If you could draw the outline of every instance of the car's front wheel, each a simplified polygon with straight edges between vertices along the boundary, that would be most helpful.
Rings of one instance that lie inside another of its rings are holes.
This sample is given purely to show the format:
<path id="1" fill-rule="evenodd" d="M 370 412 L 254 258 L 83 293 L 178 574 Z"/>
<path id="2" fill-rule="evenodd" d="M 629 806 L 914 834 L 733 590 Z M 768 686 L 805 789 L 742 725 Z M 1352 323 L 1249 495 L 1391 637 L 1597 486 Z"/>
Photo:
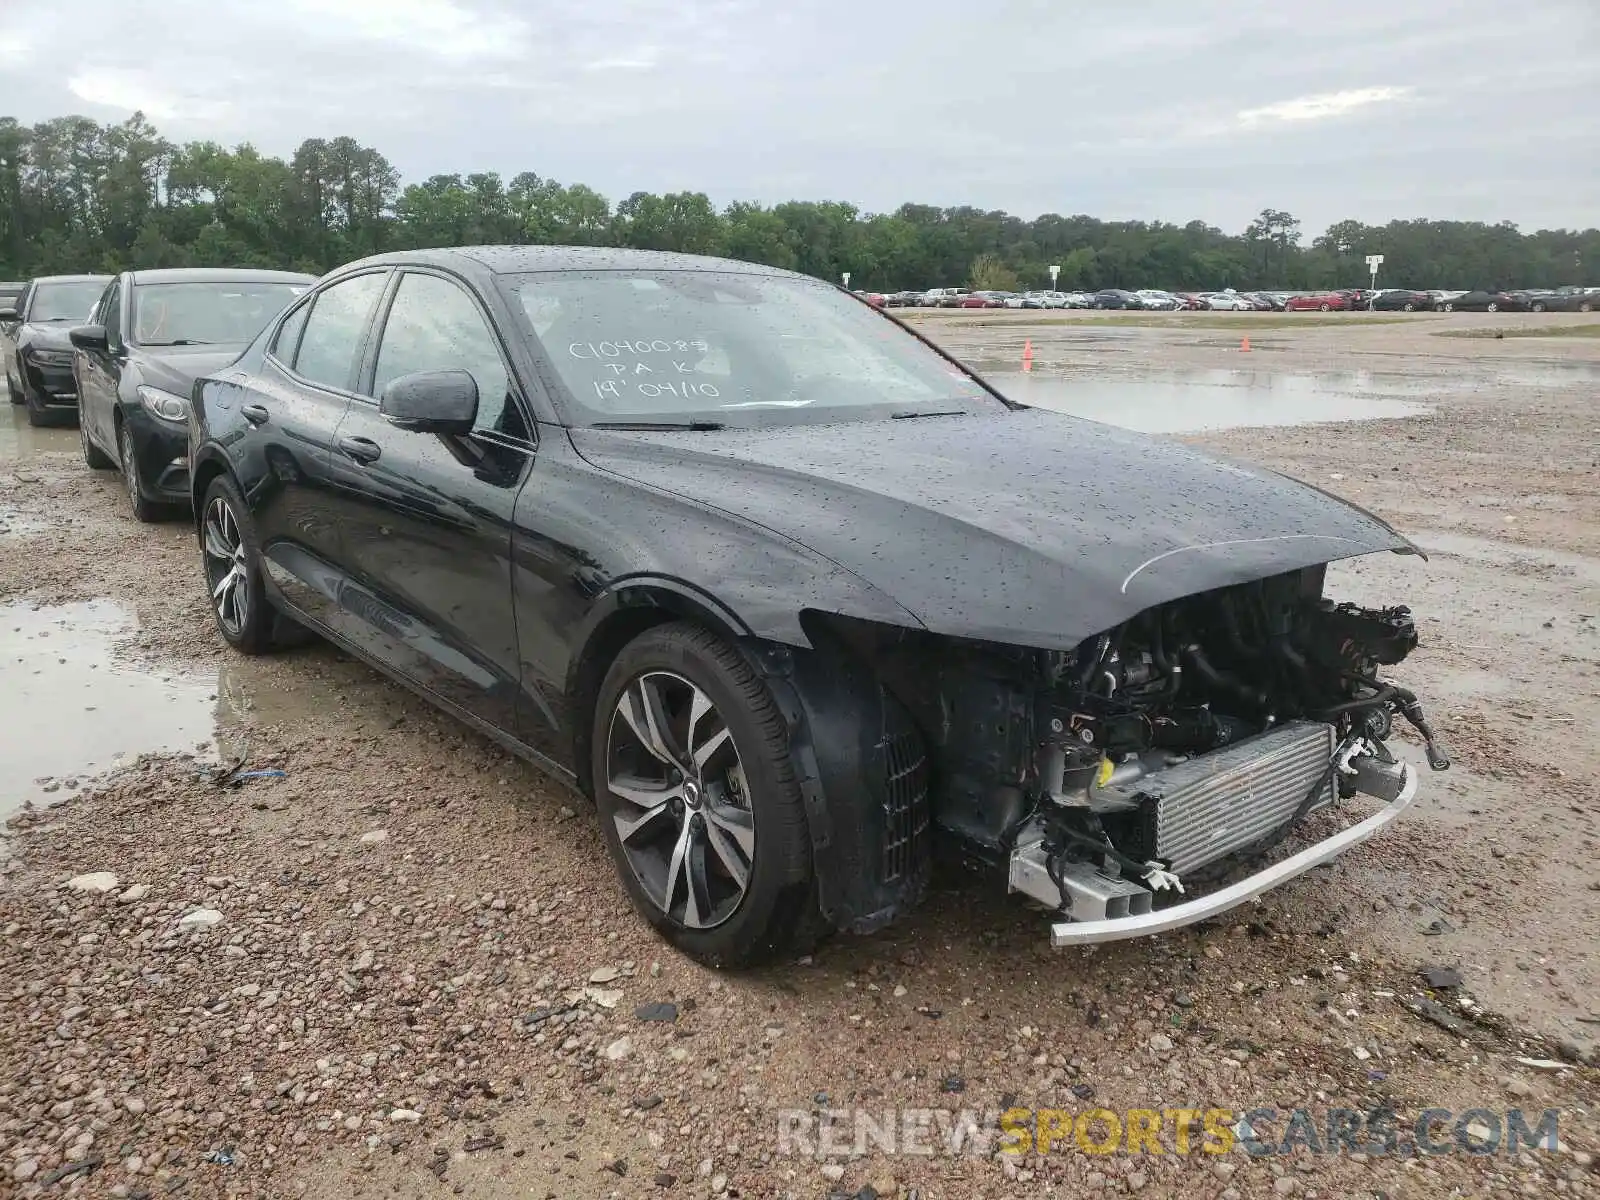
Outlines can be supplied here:
<path id="1" fill-rule="evenodd" d="M 1487 306 L 1487 311 L 1493 313 L 1498 312 L 1500 307 L 1497 302 L 1490 302 Z"/>
<path id="2" fill-rule="evenodd" d="M 161 507 L 144 495 L 137 464 L 137 454 L 131 431 L 124 422 L 118 428 L 119 466 L 132 513 L 139 522 L 155 522 L 161 516 Z M 85 447 L 89 444 L 85 434 Z"/>
<path id="3" fill-rule="evenodd" d="M 816 903 L 809 832 L 789 749 L 787 725 L 762 679 L 738 650 L 705 628 L 676 622 L 648 630 L 623 649 L 602 682 L 593 714 L 592 777 L 598 813 L 609 849 L 633 904 L 659 931 L 683 951 L 712 965 L 745 965 L 805 950 L 823 929 Z"/>
<path id="4" fill-rule="evenodd" d="M 1448 313 L 1455 311 L 1455 305 L 1451 302 L 1447 302 L 1442 305 L 1444 311 Z"/>
<path id="5" fill-rule="evenodd" d="M 1531 306 L 1531 311 L 1538 313 L 1543 313 L 1547 306 L 1542 302 L 1534 302 Z"/>
<path id="6" fill-rule="evenodd" d="M 1406 302 L 1404 306 L 1404 311 L 1408 313 L 1416 311 L 1416 304 L 1413 302 Z"/>
<path id="7" fill-rule="evenodd" d="M 6 388 L 10 404 L 19 406 L 26 402 L 23 394 L 8 371 L 6 377 Z"/>
<path id="8" fill-rule="evenodd" d="M 1331 305 L 1327 303 L 1323 303 L 1319 305 L 1319 311 L 1325 313 L 1331 311 Z"/>
<path id="9" fill-rule="evenodd" d="M 262 587 L 259 549 L 246 505 L 231 479 L 224 475 L 210 482 L 202 502 L 199 537 L 208 596 L 219 630 L 230 645 L 248 655 L 264 654 L 272 648 L 275 616 Z"/>

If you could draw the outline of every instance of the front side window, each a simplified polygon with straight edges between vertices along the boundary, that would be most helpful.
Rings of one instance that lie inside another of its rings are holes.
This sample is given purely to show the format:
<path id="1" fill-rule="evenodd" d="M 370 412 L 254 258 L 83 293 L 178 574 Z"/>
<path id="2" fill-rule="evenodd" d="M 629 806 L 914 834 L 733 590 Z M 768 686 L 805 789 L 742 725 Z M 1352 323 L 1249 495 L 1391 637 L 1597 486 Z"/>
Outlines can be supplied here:
<path id="1" fill-rule="evenodd" d="M 501 283 L 525 317 L 564 386 L 563 406 L 571 424 L 664 423 L 698 420 L 737 425 L 763 425 L 881 418 L 898 414 L 1003 410 L 1004 405 L 961 368 L 870 307 L 820 282 L 792 277 L 706 271 L 599 271 L 534 273 L 501 277 Z"/>
<path id="2" fill-rule="evenodd" d="M 86 322 L 103 293 L 108 281 L 104 278 L 88 281 L 42 283 L 35 285 L 27 318 L 32 322 Z"/>
<path id="3" fill-rule="evenodd" d="M 304 329 L 293 365 L 299 375 L 312 382 L 340 389 L 350 388 L 363 336 L 373 308 L 386 282 L 387 274 L 379 272 L 357 276 L 334 283 L 316 297 Z"/>
<path id="4" fill-rule="evenodd" d="M 263 327 L 298 295 L 305 293 L 309 285 L 274 282 L 191 282 L 142 284 L 133 288 L 132 337 L 137 345 L 166 346 L 207 344 L 242 345 L 251 341 Z"/>
<path id="5" fill-rule="evenodd" d="M 527 433 L 509 395 L 508 376 L 496 339 L 477 305 L 460 286 L 437 276 L 413 272 L 403 275 L 387 317 L 377 357 L 373 393 L 379 397 L 388 383 L 415 372 L 461 369 L 473 375 L 479 394 L 477 428 L 525 437 Z"/>

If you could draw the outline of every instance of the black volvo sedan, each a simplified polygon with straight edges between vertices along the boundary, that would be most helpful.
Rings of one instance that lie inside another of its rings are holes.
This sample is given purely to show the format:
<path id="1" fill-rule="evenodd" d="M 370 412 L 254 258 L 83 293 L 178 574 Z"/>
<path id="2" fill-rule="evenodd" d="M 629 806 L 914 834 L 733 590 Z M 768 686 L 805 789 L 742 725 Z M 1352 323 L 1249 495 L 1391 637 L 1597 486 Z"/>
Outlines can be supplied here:
<path id="1" fill-rule="evenodd" d="M 262 270 L 191 268 L 123 272 L 105 289 L 87 323 L 71 330 L 70 339 L 76 350 L 72 372 L 79 397 L 79 427 L 84 459 L 91 469 L 119 468 L 133 513 L 141 521 L 153 520 L 172 506 L 190 503 L 187 451 L 189 396 L 195 378 L 232 362 L 269 320 L 316 281 L 314 275 Z"/>
<path id="2" fill-rule="evenodd" d="M 711 963 L 744 963 L 805 945 L 830 928 L 872 931 L 919 900 L 935 853 L 949 852 L 1054 911 L 1056 945 L 1123 938 L 1197 922 L 1306 871 L 1382 829 L 1413 801 L 1418 771 L 1385 746 L 1396 714 L 1422 731 L 1433 767 L 1448 765 L 1413 694 L 1386 675 L 1417 643 L 1408 608 L 1365 609 L 1322 597 L 1326 564 L 1356 554 L 1418 551 L 1379 518 L 1286 477 L 1096 423 L 1015 405 L 892 317 L 817 279 L 726 260 L 607 249 L 491 247 L 394 253 L 342 267 L 271 323 L 237 362 L 197 383 L 189 433 L 199 552 L 220 633 L 244 653 L 263 653 L 299 624 L 326 636 L 591 796 L 623 884 L 638 910 L 683 949 Z M 1262 868 L 1254 862 L 1302 821 L 1360 791 L 1382 802 L 1338 831 Z"/>

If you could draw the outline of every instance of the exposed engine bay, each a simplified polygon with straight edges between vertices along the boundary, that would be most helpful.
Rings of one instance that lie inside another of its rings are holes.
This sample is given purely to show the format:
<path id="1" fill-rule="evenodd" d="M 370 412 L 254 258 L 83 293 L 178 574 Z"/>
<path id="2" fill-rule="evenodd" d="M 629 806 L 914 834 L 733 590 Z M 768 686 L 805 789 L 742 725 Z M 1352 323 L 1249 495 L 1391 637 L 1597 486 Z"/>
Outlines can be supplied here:
<path id="1" fill-rule="evenodd" d="M 1416 786 L 1412 768 L 1399 763 L 1385 746 L 1397 716 L 1417 730 L 1433 770 L 1450 766 L 1414 693 L 1382 676 L 1417 647 L 1417 631 L 1407 607 L 1368 609 L 1322 597 L 1325 567 L 1319 566 L 1186 597 L 1150 609 L 1068 651 L 1042 651 L 910 634 L 875 636 L 872 626 L 844 630 L 925 734 L 934 772 L 930 800 L 934 826 L 974 865 L 1004 870 L 1011 890 L 1021 891 L 1074 922 L 1097 922 L 1149 913 L 1281 841 L 1304 816 L 1358 790 L 1390 802 Z"/>

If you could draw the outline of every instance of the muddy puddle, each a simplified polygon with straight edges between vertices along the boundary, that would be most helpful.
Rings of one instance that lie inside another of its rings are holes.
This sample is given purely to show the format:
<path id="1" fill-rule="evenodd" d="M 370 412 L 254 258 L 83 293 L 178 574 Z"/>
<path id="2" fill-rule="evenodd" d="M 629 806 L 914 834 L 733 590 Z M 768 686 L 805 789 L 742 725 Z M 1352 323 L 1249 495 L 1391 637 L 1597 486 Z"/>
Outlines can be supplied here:
<path id="1" fill-rule="evenodd" d="M 136 628 L 130 614 L 110 602 L 93 601 L 36 608 L 23 604 L 0 605 L 0 727 L 5 730 L 4 748 L 0 750 L 0 820 L 27 801 L 46 802 L 74 789 L 81 780 L 149 751 L 211 749 L 214 726 L 215 680 L 124 666 L 114 661 L 113 646 Z"/>
<path id="2" fill-rule="evenodd" d="M 0 415 L 0 463 L 14 464 L 44 452 L 59 451 L 75 451 L 78 447 L 78 432 L 73 428 L 36 428 L 28 424 L 25 408 L 14 405 L 4 405 L 4 415 Z"/>
<path id="3" fill-rule="evenodd" d="M 1433 410 L 1406 397 L 1417 394 L 1414 381 L 1388 381 L 1362 371 L 1322 375 L 1215 369 L 1121 377 L 1063 375 L 1044 372 L 985 372 L 985 377 L 1005 395 L 1018 402 L 1150 433 L 1191 433 L 1246 427 L 1280 426 L 1424 416 Z"/>

